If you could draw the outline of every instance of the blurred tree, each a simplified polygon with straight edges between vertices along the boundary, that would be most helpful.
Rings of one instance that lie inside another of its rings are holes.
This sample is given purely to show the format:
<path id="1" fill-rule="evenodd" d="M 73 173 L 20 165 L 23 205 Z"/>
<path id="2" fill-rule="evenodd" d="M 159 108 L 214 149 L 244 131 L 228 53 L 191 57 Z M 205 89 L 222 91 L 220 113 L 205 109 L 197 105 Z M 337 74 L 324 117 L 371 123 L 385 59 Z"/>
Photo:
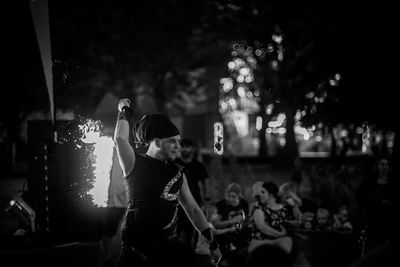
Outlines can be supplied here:
<path id="1" fill-rule="evenodd" d="M 215 72 L 209 72 L 210 68 L 219 63 L 220 48 L 216 45 L 211 48 L 200 45 L 193 31 L 204 11 L 201 3 L 197 3 L 195 9 L 190 2 L 173 0 L 163 1 L 150 0 L 152 1 L 116 4 L 110 1 L 72 3 L 68 2 L 50 4 L 54 57 L 59 64 L 57 76 L 60 90 L 56 90 L 58 99 L 63 101 L 62 105 L 70 107 L 79 103 L 83 113 L 94 107 L 106 91 L 112 91 L 120 97 L 129 97 L 148 104 L 144 107 L 147 111 L 180 112 L 208 102 L 211 91 L 205 90 L 207 86 L 212 86 L 210 75 L 215 77 Z"/>
<path id="2" fill-rule="evenodd" d="M 79 113 L 91 113 L 106 91 L 112 91 L 119 96 L 144 101 L 144 108 L 151 110 L 181 112 L 211 101 L 210 106 L 217 107 L 219 79 L 226 73 L 226 64 L 232 57 L 231 50 L 234 43 L 246 49 L 250 48 L 257 65 L 254 71 L 254 80 L 250 89 L 254 94 L 257 90 L 261 116 L 266 123 L 266 107 L 273 103 L 272 116 L 281 112 L 286 114 L 286 132 L 287 155 L 293 158 L 298 152 L 293 128 L 295 113 L 303 110 L 302 121 L 309 124 L 324 120 L 333 124 L 339 121 L 364 120 L 378 121 L 385 116 L 386 125 L 391 125 L 394 117 L 390 107 L 395 106 L 388 83 L 380 80 L 382 72 L 382 59 L 386 63 L 388 57 L 380 56 L 387 43 L 378 39 L 380 32 L 386 39 L 392 31 L 390 27 L 385 29 L 388 16 L 378 22 L 376 18 L 383 13 L 382 5 L 348 3 L 344 1 L 311 1 L 209 0 L 192 3 L 181 0 L 152 0 L 135 3 L 118 3 L 106 1 L 64 1 L 50 2 L 49 6 L 56 100 L 56 107 L 72 109 Z M 47 100 L 44 80 L 28 3 L 24 4 L 18 3 L 13 9 L 5 8 L 8 12 L 5 34 L 9 37 L 6 41 L 11 73 L 6 82 L 8 95 L 5 99 L 24 98 L 15 105 L 2 105 L 2 111 L 9 111 L 9 115 L 4 115 L 2 120 L 16 121 L 32 110 L 40 108 L 47 110 Z M 260 133 L 260 155 L 265 155 L 265 123 Z M 383 108 L 371 108 L 377 100 L 391 103 Z M 356 101 L 358 109 L 353 108 Z"/>
<path id="3" fill-rule="evenodd" d="M 371 48 L 368 44 L 379 31 L 379 25 L 375 17 L 383 11 L 372 5 L 356 3 L 350 4 L 345 1 L 331 1 L 325 2 L 291 0 L 287 1 L 231 0 L 232 1 L 221 0 L 208 2 L 205 19 L 208 23 L 202 24 L 204 33 L 214 33 L 215 42 L 235 43 L 246 51 L 251 51 L 258 64 L 254 71 L 253 93 L 257 92 L 260 108 L 259 116 L 263 118 L 263 127 L 260 132 L 260 155 L 265 155 L 265 134 L 266 111 L 267 105 L 273 105 L 271 116 L 282 112 L 286 113 L 286 156 L 292 160 L 298 154 L 294 130 L 295 116 L 299 111 L 304 125 L 311 125 L 321 121 L 333 125 L 338 122 L 362 121 L 375 116 L 365 106 L 375 102 L 368 93 L 372 85 L 368 83 L 380 72 L 377 58 L 365 56 Z M 352 112 L 354 103 L 363 102 L 362 109 Z M 368 64 L 377 64 L 376 68 L 371 68 Z M 370 78 L 363 77 L 366 73 L 371 74 Z"/>

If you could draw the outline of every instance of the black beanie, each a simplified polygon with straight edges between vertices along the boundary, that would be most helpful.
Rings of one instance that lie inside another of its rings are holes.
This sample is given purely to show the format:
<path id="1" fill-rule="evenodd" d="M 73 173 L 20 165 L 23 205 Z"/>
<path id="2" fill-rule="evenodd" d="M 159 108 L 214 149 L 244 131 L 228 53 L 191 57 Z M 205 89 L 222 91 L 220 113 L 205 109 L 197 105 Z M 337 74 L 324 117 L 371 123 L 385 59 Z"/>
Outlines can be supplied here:
<path id="1" fill-rule="evenodd" d="M 158 138 L 162 139 L 179 135 L 179 131 L 177 127 L 172 122 L 166 114 L 160 113 L 154 113 L 148 114 L 143 116 L 140 121 L 136 122 L 133 127 L 132 132 L 133 130 L 134 138 L 136 143 L 145 144 L 149 144 L 154 138 Z"/>

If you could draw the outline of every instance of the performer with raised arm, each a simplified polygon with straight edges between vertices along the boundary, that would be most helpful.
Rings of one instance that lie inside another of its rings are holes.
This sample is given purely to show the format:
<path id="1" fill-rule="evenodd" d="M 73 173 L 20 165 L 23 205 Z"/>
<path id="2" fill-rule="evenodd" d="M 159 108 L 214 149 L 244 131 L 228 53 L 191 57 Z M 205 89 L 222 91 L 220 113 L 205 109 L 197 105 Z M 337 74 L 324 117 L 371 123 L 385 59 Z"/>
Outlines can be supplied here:
<path id="1" fill-rule="evenodd" d="M 214 240 L 212 231 L 203 213 L 190 192 L 182 167 L 173 163 L 180 149 L 180 134 L 178 129 L 165 114 L 159 113 L 148 114 L 143 117 L 131 127 L 130 122 L 133 111 L 130 107 L 130 99 L 120 99 L 118 106 L 119 113 L 114 138 L 121 167 L 124 174 L 124 181 L 127 197 L 127 209 L 121 229 L 121 252 L 118 266 L 143 266 L 150 251 L 154 249 L 159 242 L 176 238 L 176 228 L 178 204 L 182 206 L 193 225 L 209 241 L 211 261 L 217 265 L 221 257 L 218 245 Z M 136 143 L 145 144 L 148 148 L 145 154 L 140 154 L 135 151 L 129 141 L 129 134 L 131 130 Z"/>

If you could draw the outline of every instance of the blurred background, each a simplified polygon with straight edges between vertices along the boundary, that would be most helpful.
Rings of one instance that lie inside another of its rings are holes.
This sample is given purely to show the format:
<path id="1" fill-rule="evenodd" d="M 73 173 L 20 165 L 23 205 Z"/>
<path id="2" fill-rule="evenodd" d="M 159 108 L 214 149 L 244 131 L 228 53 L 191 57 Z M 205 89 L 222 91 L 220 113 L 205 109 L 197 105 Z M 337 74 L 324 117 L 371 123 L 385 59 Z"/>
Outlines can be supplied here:
<path id="1" fill-rule="evenodd" d="M 121 175 L 116 162 L 111 140 L 116 122 L 118 99 L 131 98 L 136 119 L 149 112 L 166 112 L 180 129 L 182 137 L 192 138 L 196 146 L 196 155 L 207 167 L 211 177 L 207 179 L 210 201 L 222 198 L 227 185 L 233 181 L 242 184 L 246 198 L 251 199 L 251 184 L 258 180 L 272 180 L 280 184 L 291 181 L 297 163 L 301 164 L 302 181 L 301 190 L 304 197 L 318 204 L 345 205 L 355 208 L 354 192 L 375 156 L 390 155 L 398 162 L 398 108 L 394 69 L 396 65 L 393 9 L 383 3 L 336 1 L 305 1 L 209 0 L 193 2 L 176 0 L 128 2 L 102 1 L 48 1 L 35 0 L 2 4 L 3 75 L 0 102 L 0 209 L 1 250 L 10 250 L 73 242 L 96 242 L 102 238 L 102 210 L 110 206 L 111 194 L 123 194 L 122 186 L 110 186 Z M 223 154 L 214 152 L 214 125 L 217 121 L 223 124 Z M 16 230 L 32 231 L 29 208 L 36 212 L 35 235 L 18 234 Z M 11 200 L 26 206 L 15 213 Z M 95 140 L 87 140 L 88 132 L 98 134 Z"/>

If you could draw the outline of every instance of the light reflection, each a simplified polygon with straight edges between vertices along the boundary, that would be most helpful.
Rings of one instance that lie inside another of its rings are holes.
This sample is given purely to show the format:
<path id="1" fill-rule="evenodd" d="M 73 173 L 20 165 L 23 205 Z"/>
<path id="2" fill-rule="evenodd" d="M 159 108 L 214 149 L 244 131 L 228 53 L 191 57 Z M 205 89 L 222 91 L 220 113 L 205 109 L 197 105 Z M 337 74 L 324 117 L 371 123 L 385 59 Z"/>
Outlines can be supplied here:
<path id="1" fill-rule="evenodd" d="M 256 121 L 256 128 L 259 132 L 262 128 L 262 118 L 261 116 L 257 116 Z"/>
<path id="2" fill-rule="evenodd" d="M 239 97 L 245 97 L 246 95 L 245 88 L 241 86 L 240 85 L 237 89 L 237 94 L 238 92 Z"/>
<path id="3" fill-rule="evenodd" d="M 238 83 L 240 83 L 244 82 L 244 76 L 243 75 L 239 75 L 236 80 L 237 80 Z"/>

